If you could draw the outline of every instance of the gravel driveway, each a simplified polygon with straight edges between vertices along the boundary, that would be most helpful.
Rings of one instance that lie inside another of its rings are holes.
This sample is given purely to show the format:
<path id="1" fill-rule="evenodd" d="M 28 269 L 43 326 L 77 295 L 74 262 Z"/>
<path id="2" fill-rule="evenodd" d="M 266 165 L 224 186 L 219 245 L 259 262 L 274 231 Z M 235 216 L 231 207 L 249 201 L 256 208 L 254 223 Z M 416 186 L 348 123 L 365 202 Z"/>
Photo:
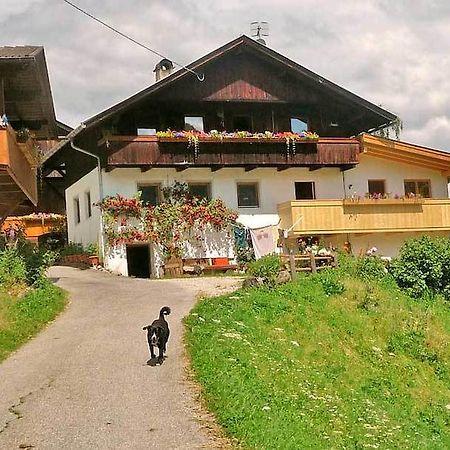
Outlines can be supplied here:
<path id="1" fill-rule="evenodd" d="M 184 377 L 181 318 L 193 307 L 198 292 L 217 293 L 232 290 L 240 281 L 235 278 L 206 278 L 171 280 L 144 280 L 119 277 L 101 272 L 64 267 L 53 267 L 50 274 L 58 284 L 69 292 L 71 302 L 67 309 L 53 324 L 0 365 L 0 449 L 30 448 L 45 449 L 177 449 L 216 448 L 217 446 L 197 419 L 194 395 Z M 149 358 L 145 333 L 142 328 L 158 316 L 159 308 L 165 305 L 172 307 L 172 313 L 168 318 L 171 329 L 167 358 L 162 366 L 146 365 Z"/>

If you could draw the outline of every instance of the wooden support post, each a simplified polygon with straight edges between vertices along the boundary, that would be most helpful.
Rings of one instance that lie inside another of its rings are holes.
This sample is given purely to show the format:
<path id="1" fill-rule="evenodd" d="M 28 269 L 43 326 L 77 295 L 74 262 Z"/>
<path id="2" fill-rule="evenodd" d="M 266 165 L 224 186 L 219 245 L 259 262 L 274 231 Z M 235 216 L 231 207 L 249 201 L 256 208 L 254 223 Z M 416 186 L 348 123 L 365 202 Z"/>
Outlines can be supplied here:
<path id="1" fill-rule="evenodd" d="M 315 258 L 315 254 L 314 256 L 313 252 L 310 252 L 310 258 L 311 272 L 316 274 L 317 270 Z"/>
<path id="2" fill-rule="evenodd" d="M 297 273 L 295 264 L 295 260 L 294 255 L 292 250 L 290 250 L 289 253 L 289 261 L 291 276 L 291 280 L 293 281 L 296 279 Z"/>

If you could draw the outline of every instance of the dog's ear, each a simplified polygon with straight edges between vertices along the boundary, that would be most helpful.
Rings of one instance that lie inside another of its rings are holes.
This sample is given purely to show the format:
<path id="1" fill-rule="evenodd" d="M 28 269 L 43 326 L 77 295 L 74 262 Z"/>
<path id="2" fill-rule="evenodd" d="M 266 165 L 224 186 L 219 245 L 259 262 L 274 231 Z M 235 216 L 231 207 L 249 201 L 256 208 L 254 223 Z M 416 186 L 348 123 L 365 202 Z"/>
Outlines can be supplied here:
<path id="1" fill-rule="evenodd" d="M 150 326 L 150 325 L 143 327 L 143 330 L 147 330 Z"/>

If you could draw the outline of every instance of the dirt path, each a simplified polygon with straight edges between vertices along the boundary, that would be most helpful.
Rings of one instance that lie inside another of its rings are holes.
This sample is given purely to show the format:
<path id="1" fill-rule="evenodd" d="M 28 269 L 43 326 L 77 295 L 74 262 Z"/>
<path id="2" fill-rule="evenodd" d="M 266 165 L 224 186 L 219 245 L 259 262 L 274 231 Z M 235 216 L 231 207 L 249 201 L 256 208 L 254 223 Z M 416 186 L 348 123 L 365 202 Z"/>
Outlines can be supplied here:
<path id="1" fill-rule="evenodd" d="M 208 278 L 153 281 L 123 278 L 90 270 L 83 271 L 67 267 L 54 267 L 50 274 L 70 295 L 71 303 L 67 310 L 47 329 L 0 365 L 0 449 L 30 448 L 43 449 L 179 449 L 216 448 L 215 444 L 196 419 L 193 395 L 184 379 L 181 319 L 192 307 L 199 292 L 218 293 L 231 289 L 240 282 L 234 278 Z M 168 348 L 168 357 L 162 366 L 147 366 L 148 354 L 143 327 L 157 317 L 160 307 L 165 305 L 172 307 L 172 313 L 168 318 L 171 328 L 171 337 Z"/>

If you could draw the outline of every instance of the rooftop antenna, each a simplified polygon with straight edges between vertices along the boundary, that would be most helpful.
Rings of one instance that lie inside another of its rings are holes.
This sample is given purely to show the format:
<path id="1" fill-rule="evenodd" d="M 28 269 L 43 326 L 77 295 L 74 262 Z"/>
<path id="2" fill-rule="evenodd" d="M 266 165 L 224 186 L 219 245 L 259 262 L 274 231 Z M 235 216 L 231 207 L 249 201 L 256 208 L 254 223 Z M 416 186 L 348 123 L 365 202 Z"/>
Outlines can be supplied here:
<path id="1" fill-rule="evenodd" d="M 268 37 L 269 35 L 269 25 L 267 21 L 259 21 L 261 22 L 255 21 L 257 22 L 251 22 L 251 34 L 253 38 L 256 38 L 255 41 L 263 45 L 266 45 L 266 41 L 262 38 L 264 37 Z"/>

